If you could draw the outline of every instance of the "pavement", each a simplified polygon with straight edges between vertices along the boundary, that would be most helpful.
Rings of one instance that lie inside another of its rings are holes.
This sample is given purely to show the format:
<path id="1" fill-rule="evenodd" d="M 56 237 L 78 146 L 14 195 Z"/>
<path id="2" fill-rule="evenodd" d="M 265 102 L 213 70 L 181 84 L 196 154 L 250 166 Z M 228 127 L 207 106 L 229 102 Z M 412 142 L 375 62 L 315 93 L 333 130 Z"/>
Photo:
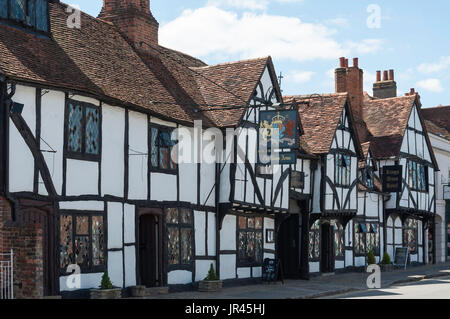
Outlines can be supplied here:
<path id="1" fill-rule="evenodd" d="M 370 273 L 345 273 L 341 274 L 314 277 L 309 280 L 285 280 L 283 285 L 281 282 L 268 284 L 264 283 L 253 285 L 233 287 L 224 287 L 220 292 L 208 293 L 194 291 L 180 292 L 145 298 L 146 299 L 233 299 L 311 299 L 323 298 L 355 292 L 368 291 L 367 280 Z M 391 272 L 383 272 L 381 275 L 381 289 L 389 288 L 394 285 L 417 282 L 433 278 L 446 277 L 450 276 L 450 263 L 444 263 L 442 264 L 421 266 L 419 267 L 411 267 L 405 270 L 395 270 Z"/>

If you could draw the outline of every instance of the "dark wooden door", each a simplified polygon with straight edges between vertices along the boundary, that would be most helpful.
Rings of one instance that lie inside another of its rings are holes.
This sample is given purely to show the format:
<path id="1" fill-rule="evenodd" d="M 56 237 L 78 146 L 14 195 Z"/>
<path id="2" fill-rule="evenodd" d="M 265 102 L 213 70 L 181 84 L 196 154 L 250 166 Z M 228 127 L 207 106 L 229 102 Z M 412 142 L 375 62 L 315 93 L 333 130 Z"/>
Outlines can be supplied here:
<path id="1" fill-rule="evenodd" d="M 141 284 L 147 287 L 155 287 L 161 285 L 161 243 L 161 225 L 160 216 L 154 215 L 141 215 L 139 223 L 139 256 L 140 268 Z"/>
<path id="2" fill-rule="evenodd" d="M 300 215 L 294 214 L 286 220 L 281 224 L 278 237 L 279 241 L 278 250 L 279 248 L 279 257 L 281 261 L 281 265 L 283 269 L 283 273 L 286 278 L 291 278 L 296 279 L 300 277 L 300 244 L 299 221 Z"/>
<path id="3" fill-rule="evenodd" d="M 334 256 L 333 233 L 333 227 L 329 224 L 322 224 L 321 233 L 321 273 L 329 273 L 334 272 L 334 264 L 335 260 Z"/>

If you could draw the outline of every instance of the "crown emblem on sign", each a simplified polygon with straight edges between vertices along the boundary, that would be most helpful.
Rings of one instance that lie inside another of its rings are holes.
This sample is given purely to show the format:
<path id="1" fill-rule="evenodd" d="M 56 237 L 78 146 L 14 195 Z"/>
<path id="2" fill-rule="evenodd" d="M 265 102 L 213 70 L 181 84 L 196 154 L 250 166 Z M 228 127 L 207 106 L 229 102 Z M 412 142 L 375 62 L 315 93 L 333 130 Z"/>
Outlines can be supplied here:
<path id="1" fill-rule="evenodd" d="M 283 124 L 284 120 L 285 122 L 285 117 L 281 116 L 280 113 L 277 113 L 277 116 L 273 117 L 272 120 L 272 125 L 279 124 Z"/>

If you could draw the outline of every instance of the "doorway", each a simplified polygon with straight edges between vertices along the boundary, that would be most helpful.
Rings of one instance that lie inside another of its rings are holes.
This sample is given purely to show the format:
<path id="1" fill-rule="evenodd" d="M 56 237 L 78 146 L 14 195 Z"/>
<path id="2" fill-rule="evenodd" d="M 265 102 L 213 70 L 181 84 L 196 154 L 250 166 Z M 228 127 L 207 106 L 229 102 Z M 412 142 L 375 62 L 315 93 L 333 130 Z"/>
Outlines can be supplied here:
<path id="1" fill-rule="evenodd" d="M 162 224 L 161 215 L 157 214 L 142 214 L 139 218 L 139 259 L 140 281 L 141 285 L 148 287 L 157 287 L 162 286 Z"/>
<path id="2" fill-rule="evenodd" d="M 320 267 L 322 273 L 333 273 L 335 269 L 334 264 L 335 260 L 334 259 L 334 246 L 333 242 L 334 240 L 333 231 L 333 227 L 328 223 L 324 223 L 321 227 L 321 263 Z"/>
<path id="3" fill-rule="evenodd" d="M 279 251 L 279 257 L 281 261 L 281 265 L 285 278 L 294 279 L 300 278 L 300 215 L 296 214 L 293 214 L 281 224 L 278 237 L 279 239 L 279 243 L 278 247 Z"/>

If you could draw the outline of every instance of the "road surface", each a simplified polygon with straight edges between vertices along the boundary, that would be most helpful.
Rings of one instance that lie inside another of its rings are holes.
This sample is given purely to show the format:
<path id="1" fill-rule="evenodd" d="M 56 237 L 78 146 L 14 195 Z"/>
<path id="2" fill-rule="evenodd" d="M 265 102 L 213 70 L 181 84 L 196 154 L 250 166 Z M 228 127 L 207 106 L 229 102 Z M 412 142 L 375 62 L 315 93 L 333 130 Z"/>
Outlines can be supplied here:
<path id="1" fill-rule="evenodd" d="M 337 296 L 329 297 L 326 299 L 450 299 L 450 277 L 442 277 L 401 285 L 393 286 L 386 289 L 379 289 L 350 293 Z"/>

